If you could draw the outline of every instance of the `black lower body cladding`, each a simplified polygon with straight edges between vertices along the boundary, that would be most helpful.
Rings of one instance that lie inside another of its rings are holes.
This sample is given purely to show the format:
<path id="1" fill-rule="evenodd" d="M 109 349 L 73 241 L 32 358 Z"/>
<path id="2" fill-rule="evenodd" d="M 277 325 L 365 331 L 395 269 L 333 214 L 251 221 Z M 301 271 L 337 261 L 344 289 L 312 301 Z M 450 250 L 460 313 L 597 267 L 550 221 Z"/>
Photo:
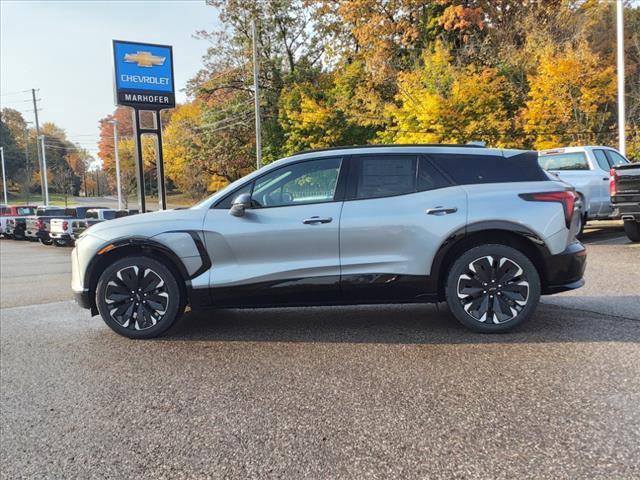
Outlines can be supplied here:
<path id="1" fill-rule="evenodd" d="M 585 247 L 579 242 L 574 242 L 567 247 L 563 252 L 555 255 L 550 255 L 544 258 L 546 275 L 543 284 L 542 294 L 552 294 L 574 289 L 584 285 L 583 277 L 586 266 L 587 253 Z"/>

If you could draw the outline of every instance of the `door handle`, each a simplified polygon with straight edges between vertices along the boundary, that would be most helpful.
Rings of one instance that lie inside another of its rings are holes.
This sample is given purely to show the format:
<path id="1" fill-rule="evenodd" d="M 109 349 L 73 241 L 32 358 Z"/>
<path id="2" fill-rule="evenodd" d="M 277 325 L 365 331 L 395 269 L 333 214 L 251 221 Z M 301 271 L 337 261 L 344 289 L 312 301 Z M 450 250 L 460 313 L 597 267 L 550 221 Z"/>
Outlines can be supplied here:
<path id="1" fill-rule="evenodd" d="M 603 177 L 602 180 L 605 181 L 609 181 L 610 179 L 610 177 Z"/>
<path id="2" fill-rule="evenodd" d="M 315 216 L 310 218 L 304 219 L 302 223 L 305 224 L 311 224 L 309 225 L 318 224 L 324 224 L 332 222 L 332 218 L 330 217 L 321 217 Z"/>
<path id="3" fill-rule="evenodd" d="M 440 216 L 457 212 L 458 208 L 454 207 L 447 208 L 440 206 L 437 207 L 429 209 L 426 210 L 426 213 L 430 215 L 436 215 Z"/>

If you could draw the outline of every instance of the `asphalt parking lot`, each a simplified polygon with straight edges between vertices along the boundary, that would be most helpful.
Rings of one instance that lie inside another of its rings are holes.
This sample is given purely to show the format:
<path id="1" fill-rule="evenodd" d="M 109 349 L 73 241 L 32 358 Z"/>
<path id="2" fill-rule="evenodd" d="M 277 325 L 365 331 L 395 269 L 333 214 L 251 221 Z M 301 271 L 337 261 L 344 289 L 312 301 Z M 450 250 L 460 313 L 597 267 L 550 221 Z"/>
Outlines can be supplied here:
<path id="1" fill-rule="evenodd" d="M 595 228 L 587 230 L 588 259 L 587 284 L 582 290 L 544 299 L 533 319 L 511 334 L 492 336 L 469 333 L 452 320 L 443 306 L 383 306 L 221 311 L 188 314 L 165 338 L 135 342 L 115 335 L 98 317 L 92 318 L 70 300 L 68 255 L 71 250 L 5 240 L 0 241 L 0 391 L 0 478 L 624 478 L 640 478 L 640 244 L 630 244 L 619 228 Z"/>

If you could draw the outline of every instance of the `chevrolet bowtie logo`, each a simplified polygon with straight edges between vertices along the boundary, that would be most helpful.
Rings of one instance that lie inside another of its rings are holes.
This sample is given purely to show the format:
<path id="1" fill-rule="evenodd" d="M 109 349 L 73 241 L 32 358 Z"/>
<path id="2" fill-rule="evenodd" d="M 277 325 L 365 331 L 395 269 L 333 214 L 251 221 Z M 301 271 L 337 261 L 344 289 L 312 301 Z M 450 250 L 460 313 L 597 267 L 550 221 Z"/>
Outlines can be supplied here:
<path id="1" fill-rule="evenodd" d="M 153 55 L 149 52 L 145 51 L 138 51 L 134 54 L 128 53 L 124 55 L 124 61 L 130 63 L 136 63 L 140 67 L 145 67 L 149 68 L 156 65 L 159 66 L 163 65 L 166 57 L 157 56 Z"/>

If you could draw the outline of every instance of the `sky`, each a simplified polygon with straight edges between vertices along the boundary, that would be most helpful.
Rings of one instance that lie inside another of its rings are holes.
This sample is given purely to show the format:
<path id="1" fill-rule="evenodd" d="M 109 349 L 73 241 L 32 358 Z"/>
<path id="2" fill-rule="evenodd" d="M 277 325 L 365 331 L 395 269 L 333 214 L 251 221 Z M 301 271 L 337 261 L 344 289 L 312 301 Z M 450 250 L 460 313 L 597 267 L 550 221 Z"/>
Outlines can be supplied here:
<path id="1" fill-rule="evenodd" d="M 60 1 L 0 0 L 0 108 L 9 107 L 21 111 L 27 121 L 34 121 L 33 109 L 30 88 L 38 89 L 40 123 L 53 122 L 65 130 L 70 140 L 81 145 L 95 155 L 97 151 L 98 120 L 114 111 L 112 40 L 117 39 L 173 45 L 175 85 L 178 103 L 187 98 L 182 91 L 188 80 L 202 67 L 202 58 L 208 46 L 206 41 L 192 38 L 197 30 L 213 30 L 219 28 L 216 9 L 205 5 L 205 0 L 163 0 L 131 1 L 123 0 L 100 1 L 80 0 Z"/>

